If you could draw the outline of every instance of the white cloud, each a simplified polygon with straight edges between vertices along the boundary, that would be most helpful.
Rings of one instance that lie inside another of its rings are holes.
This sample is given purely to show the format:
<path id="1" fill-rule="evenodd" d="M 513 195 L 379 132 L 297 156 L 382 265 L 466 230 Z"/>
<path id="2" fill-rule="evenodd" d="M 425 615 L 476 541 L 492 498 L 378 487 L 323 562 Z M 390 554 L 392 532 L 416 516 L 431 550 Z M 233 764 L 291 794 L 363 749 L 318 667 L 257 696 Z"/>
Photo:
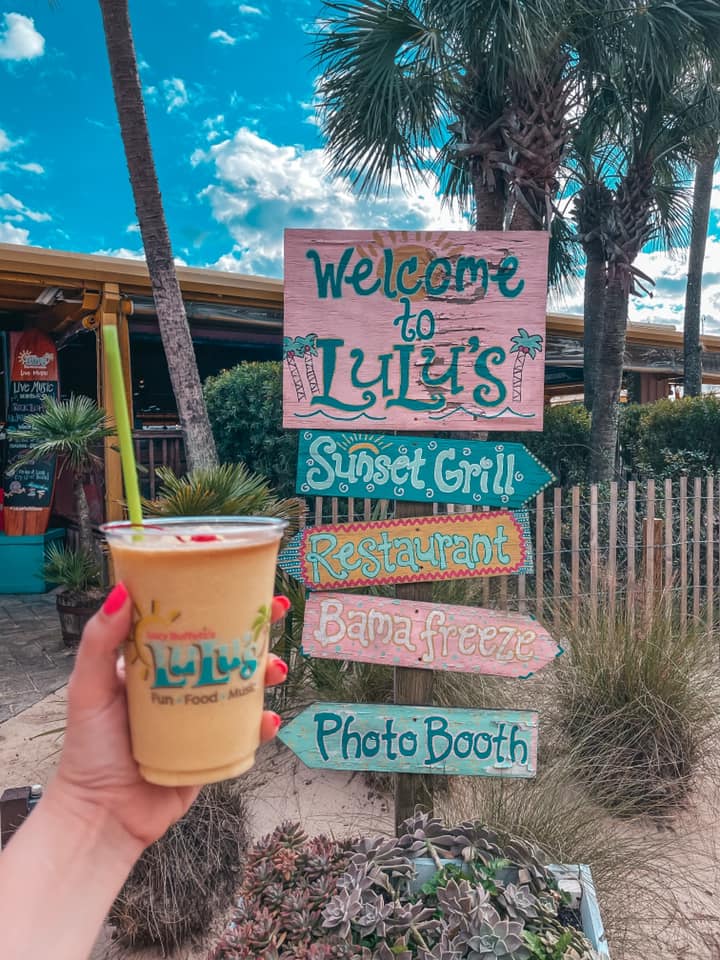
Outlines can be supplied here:
<path id="1" fill-rule="evenodd" d="M 45 172 L 45 168 L 41 165 L 37 163 L 33 162 L 18 164 L 17 163 L 17 167 L 21 170 L 38 175 L 43 175 Z"/>
<path id="2" fill-rule="evenodd" d="M 139 223 L 135 222 L 128 225 L 126 229 L 126 233 L 140 233 Z"/>
<path id="3" fill-rule="evenodd" d="M 29 243 L 29 231 L 25 228 L 17 227 L 10 223 L 4 222 L 0 222 L 0 242 L 4 243 L 21 244 L 23 245 Z"/>
<path id="4" fill-rule="evenodd" d="M 184 81 L 180 78 L 174 77 L 162 81 L 163 91 L 166 103 L 167 112 L 169 113 L 177 109 L 180 109 L 188 104 L 189 98 Z"/>
<path id="5" fill-rule="evenodd" d="M 232 249 L 213 265 L 218 268 L 251 273 L 280 275 L 282 267 L 283 228 L 290 227 L 409 229 L 464 229 L 468 226 L 459 216 L 444 209 L 431 187 L 408 195 L 397 187 L 386 197 L 361 198 L 351 191 L 347 183 L 326 173 L 327 156 L 323 149 L 308 150 L 298 146 L 275 144 L 244 126 L 232 138 L 213 145 L 206 151 L 198 150 L 192 156 L 193 164 L 210 163 L 214 165 L 215 181 L 201 192 L 209 200 L 215 220 L 226 226 L 234 242 Z"/>
<path id="6" fill-rule="evenodd" d="M 0 153 L 9 151 L 16 144 L 9 137 L 7 133 L 0 127 Z"/>
<path id="7" fill-rule="evenodd" d="M 263 9 L 256 6 L 241 4 L 238 7 L 238 12 L 243 15 L 248 16 L 252 16 L 267 17 L 267 12 Z"/>
<path id="8" fill-rule="evenodd" d="M 237 38 L 228 34 L 225 30 L 219 29 L 215 29 L 209 36 L 209 40 L 214 40 L 223 45 L 234 46 L 237 42 Z"/>
<path id="9" fill-rule="evenodd" d="M 33 59 L 43 55 L 45 46 L 45 39 L 35 28 L 33 19 L 18 13 L 4 13 L 4 28 L 0 28 L 0 60 L 19 61 Z"/>
<path id="10" fill-rule="evenodd" d="M 27 207 L 19 200 L 9 193 L 0 195 L 0 210 L 9 211 L 9 215 L 6 215 L 5 220 L 12 220 L 20 222 L 24 219 L 28 219 L 34 222 L 47 222 L 52 219 L 49 214 L 35 211 Z"/>

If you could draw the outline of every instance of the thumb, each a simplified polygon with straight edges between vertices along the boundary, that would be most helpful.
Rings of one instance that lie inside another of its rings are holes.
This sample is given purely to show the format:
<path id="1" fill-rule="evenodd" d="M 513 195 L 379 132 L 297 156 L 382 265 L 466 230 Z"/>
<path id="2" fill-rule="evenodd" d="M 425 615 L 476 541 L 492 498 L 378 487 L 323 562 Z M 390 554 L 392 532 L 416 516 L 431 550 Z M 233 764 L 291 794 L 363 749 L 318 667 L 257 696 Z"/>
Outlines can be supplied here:
<path id="1" fill-rule="evenodd" d="M 117 672 L 117 650 L 130 633 L 132 605 L 125 585 L 119 582 L 109 594 L 100 610 L 93 616 L 84 629 L 69 687 L 69 709 L 103 709 L 116 695 L 120 681 Z"/>

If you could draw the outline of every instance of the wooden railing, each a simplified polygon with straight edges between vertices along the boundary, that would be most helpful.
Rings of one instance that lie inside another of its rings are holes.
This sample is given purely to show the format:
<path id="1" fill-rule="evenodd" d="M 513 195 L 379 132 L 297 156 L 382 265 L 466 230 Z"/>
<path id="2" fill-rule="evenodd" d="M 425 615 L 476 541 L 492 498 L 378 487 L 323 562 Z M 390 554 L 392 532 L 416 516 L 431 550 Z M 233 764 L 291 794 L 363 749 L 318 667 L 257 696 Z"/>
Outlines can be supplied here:
<path id="1" fill-rule="evenodd" d="M 475 581 L 478 599 L 483 605 L 529 612 L 557 624 L 567 615 L 577 622 L 606 605 L 648 611 L 661 602 L 673 606 L 683 630 L 691 620 L 704 623 L 710 632 L 720 625 L 720 477 L 692 478 L 579 486 L 546 490 L 528 505 L 535 559 L 533 575 L 493 577 Z M 395 515 L 393 501 L 319 497 L 309 499 L 308 524 L 379 519 Z M 470 512 L 470 506 L 435 505 L 435 512 Z"/>
<path id="2" fill-rule="evenodd" d="M 140 468 L 141 493 L 145 498 L 153 499 L 157 492 L 156 468 L 163 465 L 169 466 L 178 476 L 186 473 L 186 461 L 182 431 L 174 429 L 159 429 L 157 430 L 137 430 L 133 432 L 136 459 Z"/>

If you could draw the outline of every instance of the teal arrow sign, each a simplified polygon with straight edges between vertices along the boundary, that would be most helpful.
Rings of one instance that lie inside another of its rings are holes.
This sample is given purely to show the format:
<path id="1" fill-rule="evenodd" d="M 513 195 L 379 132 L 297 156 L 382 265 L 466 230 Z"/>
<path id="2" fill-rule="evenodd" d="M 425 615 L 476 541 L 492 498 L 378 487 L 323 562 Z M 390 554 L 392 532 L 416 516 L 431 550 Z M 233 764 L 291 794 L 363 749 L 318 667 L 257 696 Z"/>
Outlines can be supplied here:
<path id="1" fill-rule="evenodd" d="M 425 501 L 472 505 L 478 507 L 520 507 L 556 480 L 551 472 L 521 444 L 433 438 L 429 437 L 310 431 L 300 432 L 296 490 L 303 495 L 341 496 L 378 499 Z"/>
<path id="2" fill-rule="evenodd" d="M 535 776 L 537 761 L 538 714 L 531 711 L 508 711 L 449 709 L 433 707 L 328 703 L 314 703 L 279 731 L 279 737 L 308 767 L 349 770 L 529 778 Z"/>

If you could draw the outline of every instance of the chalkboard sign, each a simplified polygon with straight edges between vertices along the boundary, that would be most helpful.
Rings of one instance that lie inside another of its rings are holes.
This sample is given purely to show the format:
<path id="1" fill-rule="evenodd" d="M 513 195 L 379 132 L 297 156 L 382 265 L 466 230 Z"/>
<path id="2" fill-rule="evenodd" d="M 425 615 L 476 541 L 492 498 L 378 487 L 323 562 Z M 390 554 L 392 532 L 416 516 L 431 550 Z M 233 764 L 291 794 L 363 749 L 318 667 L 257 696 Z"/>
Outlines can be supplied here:
<path id="1" fill-rule="evenodd" d="M 47 508 L 51 506 L 56 463 L 55 457 L 36 461 L 13 469 L 12 463 L 19 459 L 26 451 L 26 445 L 9 435 L 8 444 L 8 467 L 5 482 L 5 508 Z"/>
<path id="2" fill-rule="evenodd" d="M 5 530 L 8 535 L 41 534 L 45 532 L 50 516 L 55 476 L 56 458 L 52 457 L 13 469 L 13 463 L 27 451 L 27 444 L 13 436 L 23 428 L 27 418 L 41 411 L 45 397 L 59 398 L 59 388 L 57 352 L 53 341 L 47 334 L 35 329 L 10 334 L 11 371 L 7 423 L 8 434 L 6 468 L 3 484 L 5 503 Z"/>

